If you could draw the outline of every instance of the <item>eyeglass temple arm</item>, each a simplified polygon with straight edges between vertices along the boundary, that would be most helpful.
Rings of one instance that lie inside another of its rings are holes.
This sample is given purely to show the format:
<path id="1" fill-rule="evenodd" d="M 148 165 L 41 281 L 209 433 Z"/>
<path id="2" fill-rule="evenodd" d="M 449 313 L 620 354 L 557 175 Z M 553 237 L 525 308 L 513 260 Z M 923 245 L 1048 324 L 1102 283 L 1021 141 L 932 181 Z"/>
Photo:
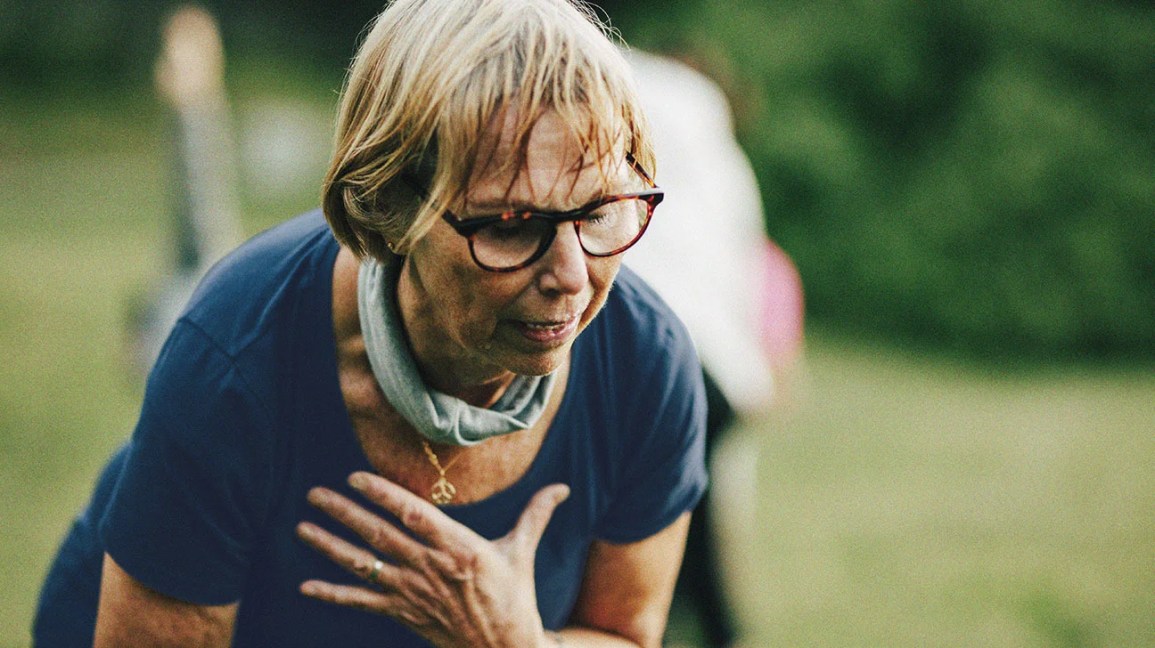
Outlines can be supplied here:
<path id="1" fill-rule="evenodd" d="M 650 188 L 656 188 L 656 184 L 652 178 L 635 158 L 632 152 L 627 152 L 625 156 L 626 161 L 631 167 L 636 172 L 646 181 Z"/>

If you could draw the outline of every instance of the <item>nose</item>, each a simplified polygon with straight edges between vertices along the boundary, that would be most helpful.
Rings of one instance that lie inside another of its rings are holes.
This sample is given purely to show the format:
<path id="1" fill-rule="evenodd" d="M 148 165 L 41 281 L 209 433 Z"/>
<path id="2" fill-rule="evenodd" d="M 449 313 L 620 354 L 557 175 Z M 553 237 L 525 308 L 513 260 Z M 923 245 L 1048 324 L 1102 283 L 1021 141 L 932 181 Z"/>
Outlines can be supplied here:
<path id="1" fill-rule="evenodd" d="M 555 238 L 546 254 L 539 260 L 540 268 L 538 279 L 539 286 L 544 293 L 577 294 L 585 288 L 589 280 L 588 258 L 581 246 L 575 227 L 569 223 L 563 223 L 558 226 Z"/>

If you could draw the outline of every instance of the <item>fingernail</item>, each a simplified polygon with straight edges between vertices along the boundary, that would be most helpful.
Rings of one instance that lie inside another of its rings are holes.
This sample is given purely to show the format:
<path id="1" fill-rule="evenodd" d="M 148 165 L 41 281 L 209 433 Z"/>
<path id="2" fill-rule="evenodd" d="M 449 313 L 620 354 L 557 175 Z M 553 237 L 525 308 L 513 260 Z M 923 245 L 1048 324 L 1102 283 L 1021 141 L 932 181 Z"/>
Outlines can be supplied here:
<path id="1" fill-rule="evenodd" d="M 348 482 L 351 487 L 359 491 L 365 491 L 369 486 L 369 476 L 362 472 L 356 472 L 349 476 Z"/>
<path id="2" fill-rule="evenodd" d="M 321 487 L 314 487 L 309 490 L 307 494 L 307 501 L 314 506 L 318 506 L 324 503 L 328 498 L 328 491 Z"/>
<path id="3" fill-rule="evenodd" d="M 315 537 L 314 529 L 307 523 L 302 522 L 298 524 L 296 529 L 298 536 L 304 539 L 309 539 Z"/>

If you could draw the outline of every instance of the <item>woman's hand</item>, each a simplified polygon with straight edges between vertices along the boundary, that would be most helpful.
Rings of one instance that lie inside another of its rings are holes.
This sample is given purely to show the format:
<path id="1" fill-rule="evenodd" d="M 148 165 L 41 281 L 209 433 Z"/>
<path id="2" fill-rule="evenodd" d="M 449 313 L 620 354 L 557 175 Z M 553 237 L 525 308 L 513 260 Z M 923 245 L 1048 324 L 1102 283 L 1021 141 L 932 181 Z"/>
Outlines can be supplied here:
<path id="1" fill-rule="evenodd" d="M 534 581 L 534 560 L 538 543 L 557 505 L 569 496 L 569 487 L 557 483 L 542 489 L 532 498 L 510 534 L 491 542 L 452 519 L 427 501 L 377 475 L 361 472 L 352 474 L 348 483 L 391 514 L 418 537 L 414 539 L 397 527 L 332 490 L 316 488 L 309 492 L 309 502 L 357 533 L 374 551 L 355 546 L 315 525 L 304 522 L 298 525 L 299 537 L 339 565 L 370 583 L 368 587 L 339 585 L 321 581 L 307 581 L 300 586 L 303 594 L 320 600 L 383 614 L 399 620 L 440 648 L 517 647 L 548 645 L 537 608 Z"/>

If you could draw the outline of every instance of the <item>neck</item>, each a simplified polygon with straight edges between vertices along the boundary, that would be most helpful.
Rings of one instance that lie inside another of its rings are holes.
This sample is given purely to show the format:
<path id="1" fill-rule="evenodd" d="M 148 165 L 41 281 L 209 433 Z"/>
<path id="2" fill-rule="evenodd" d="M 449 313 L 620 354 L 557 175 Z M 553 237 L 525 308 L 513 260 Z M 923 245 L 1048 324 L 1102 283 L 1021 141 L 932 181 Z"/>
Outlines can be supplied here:
<path id="1" fill-rule="evenodd" d="M 426 385 L 440 392 L 460 399 L 475 407 L 489 407 L 499 399 L 515 378 L 512 372 L 476 357 L 436 325 L 433 311 L 419 275 L 407 260 L 403 263 L 397 287 L 397 302 L 406 336 L 418 370 Z"/>

